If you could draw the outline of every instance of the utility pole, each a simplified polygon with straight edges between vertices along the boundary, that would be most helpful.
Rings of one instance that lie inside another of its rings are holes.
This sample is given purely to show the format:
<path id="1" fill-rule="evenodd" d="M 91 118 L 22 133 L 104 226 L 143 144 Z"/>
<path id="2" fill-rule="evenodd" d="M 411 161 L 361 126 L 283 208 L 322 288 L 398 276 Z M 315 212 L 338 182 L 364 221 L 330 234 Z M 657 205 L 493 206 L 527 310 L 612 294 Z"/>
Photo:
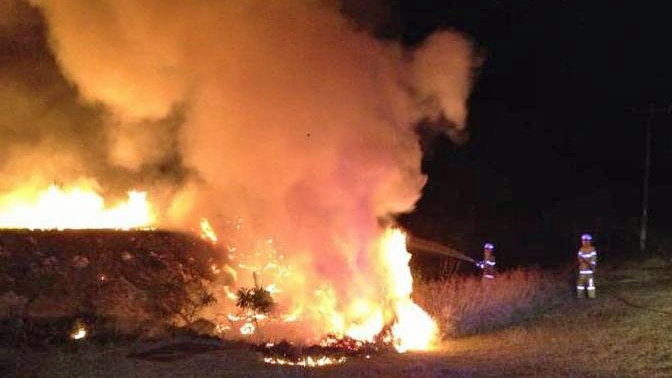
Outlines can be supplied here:
<path id="1" fill-rule="evenodd" d="M 649 113 L 646 126 L 644 169 L 643 185 L 642 204 L 642 211 L 640 233 L 640 251 L 643 255 L 646 251 L 647 241 L 648 210 L 649 194 L 650 168 L 651 162 L 651 151 L 652 131 L 651 133 L 652 122 L 655 111 L 654 105 L 652 104 L 649 109 Z"/>
<path id="2" fill-rule="evenodd" d="M 640 229 L 640 251 L 642 254 L 646 252 L 647 245 L 648 223 L 649 191 L 649 184 L 651 172 L 652 134 L 653 119 L 656 113 L 668 113 L 672 111 L 672 104 L 665 107 L 656 107 L 656 104 L 651 103 L 647 111 L 648 115 L 645 132 L 645 145 L 644 168 L 642 203 L 642 211 Z"/>

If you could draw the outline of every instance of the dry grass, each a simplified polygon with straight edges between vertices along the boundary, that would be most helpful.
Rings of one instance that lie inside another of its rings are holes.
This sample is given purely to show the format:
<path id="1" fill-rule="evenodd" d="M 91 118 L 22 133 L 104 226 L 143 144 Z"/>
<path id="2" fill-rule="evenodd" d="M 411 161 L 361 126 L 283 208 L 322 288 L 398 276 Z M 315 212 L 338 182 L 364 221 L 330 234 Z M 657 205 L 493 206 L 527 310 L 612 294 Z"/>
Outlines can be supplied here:
<path id="1" fill-rule="evenodd" d="M 464 338 L 452 342 L 455 355 L 460 356 L 462 364 L 479 367 L 478 377 L 535 377 L 647 377 L 672 377 L 672 297 L 670 293 L 671 283 L 668 279 L 637 284 L 618 284 L 603 280 L 603 285 L 598 287 L 598 299 L 594 301 L 572 299 L 533 321 L 493 333 Z"/>
<path id="2" fill-rule="evenodd" d="M 538 315 L 567 299 L 570 288 L 567 274 L 544 272 L 538 269 L 520 269 L 498 274 L 495 280 L 483 280 L 479 277 L 455 275 L 444 280 L 417 284 L 414 293 L 414 299 L 436 319 L 445 336 L 452 337 L 487 332 L 520 323 Z"/>

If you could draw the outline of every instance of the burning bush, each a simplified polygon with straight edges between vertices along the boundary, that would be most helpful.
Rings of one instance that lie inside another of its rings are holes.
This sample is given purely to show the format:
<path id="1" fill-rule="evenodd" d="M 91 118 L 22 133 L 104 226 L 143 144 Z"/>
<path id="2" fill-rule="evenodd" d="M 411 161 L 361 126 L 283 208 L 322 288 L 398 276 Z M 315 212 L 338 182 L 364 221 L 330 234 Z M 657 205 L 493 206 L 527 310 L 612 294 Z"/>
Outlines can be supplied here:
<path id="1" fill-rule="evenodd" d="M 466 276 L 452 276 L 443 280 L 423 283 L 418 286 L 414 294 L 419 304 L 429 312 L 438 322 L 445 336 L 460 336 L 493 330 L 515 324 L 544 312 L 565 298 L 571 291 L 566 283 L 565 274 L 544 272 L 538 269 L 519 269 L 499 274 L 494 281 L 483 281 L 480 277 Z"/>

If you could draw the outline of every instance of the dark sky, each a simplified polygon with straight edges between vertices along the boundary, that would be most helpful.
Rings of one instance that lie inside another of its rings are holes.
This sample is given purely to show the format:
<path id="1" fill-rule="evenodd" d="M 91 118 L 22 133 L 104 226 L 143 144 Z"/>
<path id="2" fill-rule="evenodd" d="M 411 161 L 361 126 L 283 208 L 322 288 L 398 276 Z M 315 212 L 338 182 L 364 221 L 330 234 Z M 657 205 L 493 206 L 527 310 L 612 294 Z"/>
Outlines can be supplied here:
<path id="1" fill-rule="evenodd" d="M 556 258 L 573 245 L 581 231 L 593 232 L 603 247 L 615 250 L 631 250 L 636 243 L 641 202 L 646 110 L 651 103 L 664 108 L 672 103 L 672 54 L 667 46 L 672 29 L 668 14 L 653 2 L 630 2 L 627 6 L 611 1 L 509 1 L 505 0 L 441 1 L 417 0 L 398 3 L 402 33 L 406 44 L 418 44 L 432 31 L 443 28 L 457 29 L 469 35 L 484 53 L 485 61 L 478 74 L 469 106 L 470 141 L 465 146 L 455 146 L 446 139 L 434 141 L 426 156 L 425 167 L 431 179 L 416 212 L 403 220 L 417 232 L 468 249 L 478 248 L 483 239 L 493 240 L 517 263 L 530 263 L 542 252 Z M 672 209 L 668 195 L 672 182 L 667 172 L 672 156 L 672 130 L 666 125 L 672 118 L 666 112 L 653 117 L 653 136 L 650 223 L 660 236 L 671 225 L 666 216 Z"/>

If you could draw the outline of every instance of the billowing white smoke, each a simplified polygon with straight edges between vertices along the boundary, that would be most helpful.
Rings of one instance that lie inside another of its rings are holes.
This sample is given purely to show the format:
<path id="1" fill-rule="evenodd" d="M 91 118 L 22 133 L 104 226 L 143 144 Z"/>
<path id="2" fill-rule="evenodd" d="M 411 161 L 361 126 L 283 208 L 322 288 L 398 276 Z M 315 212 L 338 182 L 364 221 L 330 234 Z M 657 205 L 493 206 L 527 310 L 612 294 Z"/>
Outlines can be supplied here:
<path id="1" fill-rule="evenodd" d="M 84 100 L 104 104 L 112 115 L 109 123 L 115 143 L 109 154 L 121 166 L 132 168 L 161 158 L 167 134 L 178 132 L 179 150 L 184 163 L 196 173 L 194 180 L 184 189 L 164 216 L 164 224 L 190 228 L 204 215 L 221 231 L 228 220 L 243 219 L 243 225 L 235 235 L 221 235 L 235 240 L 240 251 L 271 238 L 299 273 L 286 280 L 285 300 L 295 304 L 303 303 L 318 285 L 330 285 L 336 292 L 339 306 L 359 297 L 374 297 L 381 293 L 371 250 L 381 231 L 379 221 L 390 214 L 412 210 L 426 180 L 420 170 L 421 154 L 413 126 L 421 119 L 447 117 L 458 128 L 464 127 L 472 66 L 472 47 L 459 35 L 444 32 L 431 37 L 416 53 L 409 53 L 396 43 L 382 42 L 353 26 L 335 7 L 316 1 L 280 1 L 258 0 L 237 1 L 121 0 L 34 0 L 48 21 L 51 44 L 64 74 L 79 90 Z M 175 116 L 176 111 L 185 118 L 179 128 L 163 129 L 161 120 Z"/>

